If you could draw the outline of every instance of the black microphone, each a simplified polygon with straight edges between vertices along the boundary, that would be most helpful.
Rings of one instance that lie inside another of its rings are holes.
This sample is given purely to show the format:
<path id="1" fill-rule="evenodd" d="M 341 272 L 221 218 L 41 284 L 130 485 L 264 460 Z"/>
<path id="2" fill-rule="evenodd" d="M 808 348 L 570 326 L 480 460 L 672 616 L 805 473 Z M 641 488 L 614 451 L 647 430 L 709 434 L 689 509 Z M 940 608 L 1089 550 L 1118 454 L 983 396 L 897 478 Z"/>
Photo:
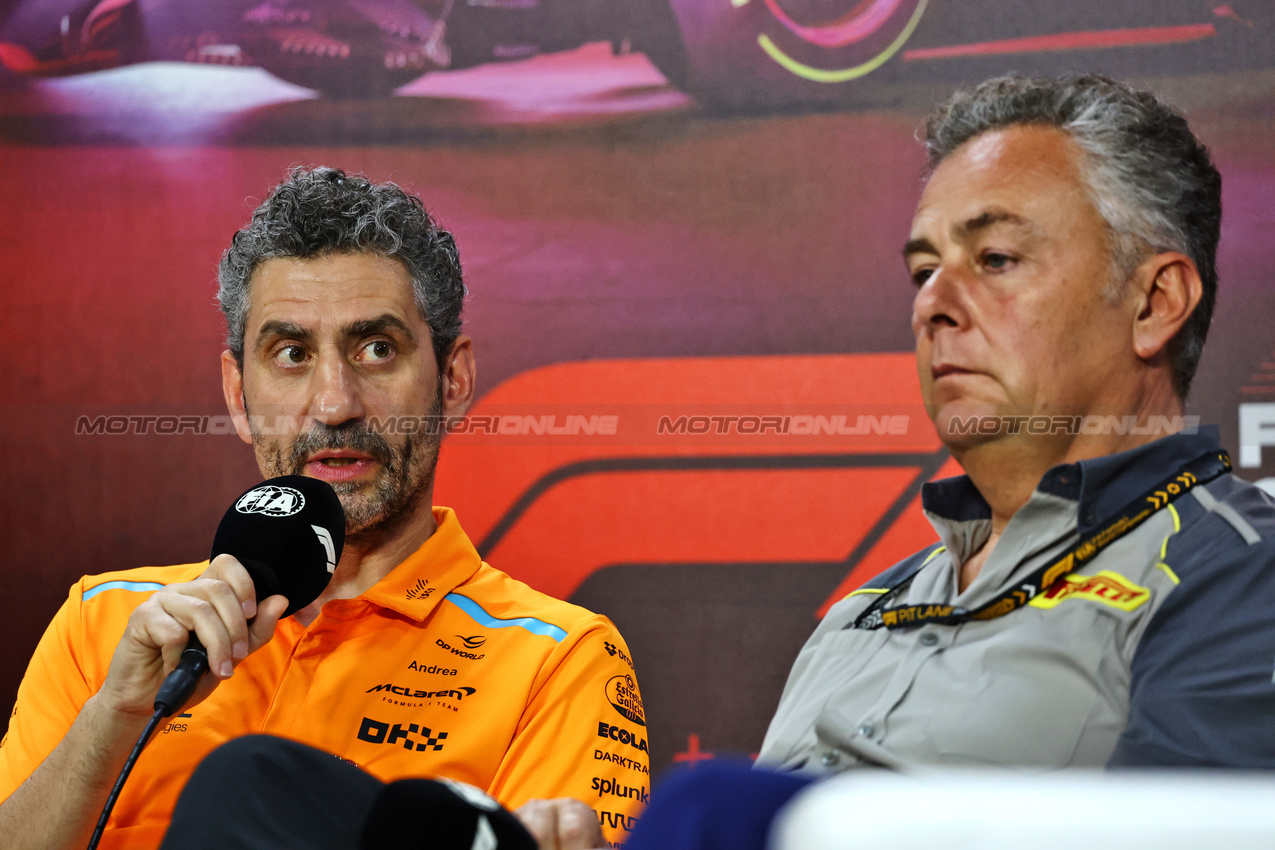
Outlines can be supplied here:
<path id="1" fill-rule="evenodd" d="M 289 616 L 312 603 L 325 589 L 340 558 L 345 538 L 345 515 L 334 489 L 322 480 L 295 475 L 272 478 L 243 493 L 225 513 L 215 535 L 210 560 L 228 552 L 244 566 L 253 581 L 258 602 L 277 594 L 285 596 L 289 604 L 282 617 Z M 190 698 L 209 666 L 205 649 L 193 633 L 178 665 L 166 678 L 156 696 L 154 708 L 166 717 L 179 710 Z"/>

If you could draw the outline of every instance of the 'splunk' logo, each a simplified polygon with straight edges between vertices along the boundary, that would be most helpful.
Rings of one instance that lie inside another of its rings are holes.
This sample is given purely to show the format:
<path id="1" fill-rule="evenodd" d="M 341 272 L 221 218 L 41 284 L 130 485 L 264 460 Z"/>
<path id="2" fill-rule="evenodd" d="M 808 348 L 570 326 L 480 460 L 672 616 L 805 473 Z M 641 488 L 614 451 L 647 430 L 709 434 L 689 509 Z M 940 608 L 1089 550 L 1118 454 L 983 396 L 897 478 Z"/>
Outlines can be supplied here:
<path id="1" fill-rule="evenodd" d="M 484 645 L 487 638 L 481 635 L 469 636 L 456 635 L 464 644 L 467 649 L 477 649 Z"/>
<path id="2" fill-rule="evenodd" d="M 435 733 L 427 727 L 420 727 L 416 724 L 409 724 L 405 729 L 398 723 L 392 725 L 364 717 L 357 736 L 359 740 L 374 744 L 400 744 L 406 750 L 424 751 L 428 750 L 439 751 L 445 746 L 443 742 L 448 736 L 447 732 Z M 415 740 L 410 736 L 419 734 L 424 740 Z"/>
<path id="3" fill-rule="evenodd" d="M 611 779 L 594 777 L 590 787 L 597 792 L 599 798 L 605 795 L 637 800 L 644 804 L 649 803 L 649 796 L 647 788 L 622 785 Z"/>
<path id="4" fill-rule="evenodd" d="M 235 504 L 235 510 L 245 514 L 261 513 L 268 516 L 283 517 L 294 515 L 304 507 L 305 499 L 301 492 L 293 488 L 274 485 L 263 485 L 252 490 L 242 496 Z"/>
<path id="5" fill-rule="evenodd" d="M 636 683 L 631 675 L 612 677 L 606 684 L 604 690 L 606 698 L 619 714 L 632 722 L 642 726 L 646 726 L 642 700 L 636 688 Z"/>

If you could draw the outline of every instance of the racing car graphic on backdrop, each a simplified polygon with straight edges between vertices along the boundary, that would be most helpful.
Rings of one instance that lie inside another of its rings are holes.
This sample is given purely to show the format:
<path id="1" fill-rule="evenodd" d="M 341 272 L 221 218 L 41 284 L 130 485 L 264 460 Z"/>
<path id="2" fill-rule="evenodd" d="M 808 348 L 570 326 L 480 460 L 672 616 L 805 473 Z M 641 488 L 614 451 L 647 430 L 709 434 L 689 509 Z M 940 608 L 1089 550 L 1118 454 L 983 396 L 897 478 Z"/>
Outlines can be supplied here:
<path id="1" fill-rule="evenodd" d="M 706 105 L 752 109 L 872 102 L 870 83 L 939 82 L 974 79 L 1012 67 L 1028 73 L 1090 68 L 1114 74 L 1160 68 L 1166 73 L 1243 69 L 1275 65 L 1275 5 L 1267 0 L 1132 0 L 1120 3 L 1097 0 L 1014 2 L 1010 0 L 219 0 L 19 0 L 0 20 L 0 66 L 18 75 L 49 76 L 81 73 L 149 61 L 175 61 L 232 66 L 258 66 L 281 78 L 338 97 L 382 96 L 425 74 L 522 59 L 605 40 L 618 52 L 642 51 L 675 87 L 695 95 Z"/>

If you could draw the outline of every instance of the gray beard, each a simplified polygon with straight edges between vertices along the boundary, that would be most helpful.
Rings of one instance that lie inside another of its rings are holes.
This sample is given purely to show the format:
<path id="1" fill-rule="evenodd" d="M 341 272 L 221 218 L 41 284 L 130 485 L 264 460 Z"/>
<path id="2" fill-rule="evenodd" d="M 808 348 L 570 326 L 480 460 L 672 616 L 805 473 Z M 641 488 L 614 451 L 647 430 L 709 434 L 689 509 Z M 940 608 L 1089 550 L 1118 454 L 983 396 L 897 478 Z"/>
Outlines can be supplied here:
<path id="1" fill-rule="evenodd" d="M 269 477 L 303 473 L 308 457 L 321 450 L 350 450 L 370 455 L 382 467 L 371 483 L 330 482 L 340 499 L 346 518 L 346 543 L 368 549 L 394 535 L 415 513 L 421 502 L 432 491 L 442 429 L 428 428 L 404 435 L 402 445 L 394 448 L 382 434 L 369 430 L 363 421 L 353 422 L 334 427 L 318 424 L 299 435 L 288 449 L 270 442 L 255 427 L 249 414 L 254 447 Z M 427 416 L 436 422 L 441 413 L 441 383 Z"/>

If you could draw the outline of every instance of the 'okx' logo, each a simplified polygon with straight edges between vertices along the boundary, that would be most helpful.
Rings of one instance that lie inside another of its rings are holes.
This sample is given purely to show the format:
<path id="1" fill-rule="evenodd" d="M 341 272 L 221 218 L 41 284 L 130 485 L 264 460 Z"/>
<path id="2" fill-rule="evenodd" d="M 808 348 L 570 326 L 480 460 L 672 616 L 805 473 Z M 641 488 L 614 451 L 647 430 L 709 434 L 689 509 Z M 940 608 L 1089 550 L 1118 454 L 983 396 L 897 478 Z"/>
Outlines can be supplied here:
<path id="1" fill-rule="evenodd" d="M 439 751 L 445 746 L 443 742 L 448 736 L 447 732 L 434 733 L 429 727 L 421 727 L 416 724 L 410 724 L 405 728 L 400 724 L 389 724 L 364 717 L 357 736 L 359 740 L 374 744 L 400 744 L 406 750 L 424 751 L 428 750 Z M 417 740 L 411 736 L 417 736 L 422 740 Z"/>

